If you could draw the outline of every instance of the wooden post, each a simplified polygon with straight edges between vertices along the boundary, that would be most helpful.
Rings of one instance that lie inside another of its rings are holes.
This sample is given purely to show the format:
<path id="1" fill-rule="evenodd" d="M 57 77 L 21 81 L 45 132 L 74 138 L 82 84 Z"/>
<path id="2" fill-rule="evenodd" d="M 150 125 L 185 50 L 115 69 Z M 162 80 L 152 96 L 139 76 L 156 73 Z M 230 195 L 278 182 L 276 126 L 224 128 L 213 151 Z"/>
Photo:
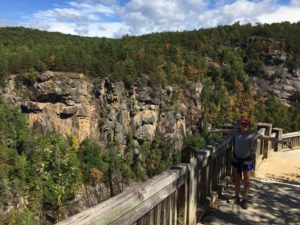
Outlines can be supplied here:
<path id="1" fill-rule="evenodd" d="M 226 176 L 232 177 L 232 174 L 233 172 L 231 164 L 233 152 L 234 150 L 234 146 L 232 142 L 231 144 L 230 149 L 231 150 L 227 151 L 226 156 Z"/>
<path id="2" fill-rule="evenodd" d="M 283 129 L 281 128 L 273 128 L 272 131 L 273 132 L 277 135 L 275 137 L 280 140 L 282 139 L 282 137 Z M 276 141 L 274 149 L 275 153 L 276 152 L 280 150 L 281 150 L 282 146 L 280 143 L 279 145 Z"/>
<path id="3" fill-rule="evenodd" d="M 178 193 L 178 210 L 177 214 L 178 214 L 177 220 L 177 224 L 180 225 L 186 225 L 187 223 L 188 205 L 188 177 L 186 177 L 184 184 L 179 188 Z"/>
<path id="4" fill-rule="evenodd" d="M 173 225 L 177 225 L 178 210 L 177 204 L 178 202 L 178 190 L 176 190 L 174 194 L 174 211 L 173 216 L 174 214 L 173 221 Z"/>
<path id="5" fill-rule="evenodd" d="M 258 123 L 257 126 L 257 130 L 262 129 L 260 128 L 265 128 L 265 135 L 270 136 L 272 131 L 272 124 L 268 123 Z M 268 155 L 271 150 L 271 145 L 270 141 L 264 141 L 264 145 L 263 158 L 268 158 Z"/>
<path id="6" fill-rule="evenodd" d="M 210 151 L 209 164 L 208 163 L 209 175 L 208 173 L 209 179 L 209 194 L 215 186 L 216 184 L 217 186 L 216 174 L 217 170 L 216 169 L 216 159 L 214 155 L 216 151 L 216 147 L 212 145 L 208 145 L 207 147 L 206 145 L 206 149 Z M 211 176 L 212 175 L 214 176 Z"/>
<path id="7" fill-rule="evenodd" d="M 161 220 L 161 203 L 160 203 L 155 207 L 154 212 L 154 219 L 155 223 L 153 224 L 160 224 Z"/>
<path id="8" fill-rule="evenodd" d="M 182 162 L 189 163 L 190 165 L 190 171 L 188 189 L 188 221 L 187 225 L 196 225 L 197 220 L 196 216 L 197 206 L 197 189 L 198 173 L 197 152 L 193 149 L 189 148 L 185 148 L 182 152 Z"/>

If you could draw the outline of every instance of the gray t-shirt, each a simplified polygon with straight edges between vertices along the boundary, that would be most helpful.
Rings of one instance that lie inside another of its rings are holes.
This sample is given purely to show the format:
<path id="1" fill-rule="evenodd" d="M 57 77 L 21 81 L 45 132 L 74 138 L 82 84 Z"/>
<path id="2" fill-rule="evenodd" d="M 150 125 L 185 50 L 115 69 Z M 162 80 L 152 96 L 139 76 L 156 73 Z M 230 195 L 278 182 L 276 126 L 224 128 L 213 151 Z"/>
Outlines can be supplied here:
<path id="1" fill-rule="evenodd" d="M 247 135 L 243 135 L 241 129 L 239 128 L 234 128 L 233 133 L 234 140 L 235 144 L 235 153 L 237 157 L 244 159 L 252 155 L 251 154 L 251 153 L 254 142 L 261 134 L 257 132 L 250 131 Z"/>

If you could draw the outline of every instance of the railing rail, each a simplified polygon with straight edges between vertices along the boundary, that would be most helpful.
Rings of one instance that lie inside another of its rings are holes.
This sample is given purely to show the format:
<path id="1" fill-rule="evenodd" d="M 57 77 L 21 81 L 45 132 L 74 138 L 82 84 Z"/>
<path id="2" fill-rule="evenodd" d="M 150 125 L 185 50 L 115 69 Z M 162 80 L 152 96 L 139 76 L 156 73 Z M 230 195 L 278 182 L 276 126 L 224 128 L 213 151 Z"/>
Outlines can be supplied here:
<path id="1" fill-rule="evenodd" d="M 299 137 L 300 136 L 300 132 L 291 132 L 293 133 L 288 133 L 282 134 L 282 138 L 284 139 L 284 138 Z"/>
<path id="2" fill-rule="evenodd" d="M 295 132 L 282 134 L 282 139 L 285 140 L 290 143 L 293 148 L 297 148 L 300 147 L 300 130 L 299 132 Z M 282 149 L 286 149 L 289 147 L 286 145 L 282 145 L 281 149 L 284 150 Z"/>
<path id="3" fill-rule="evenodd" d="M 97 225 L 104 225 L 108 224 L 113 225 L 154 225 L 158 224 L 165 225 L 195 225 L 197 221 L 206 211 L 221 192 L 229 181 L 232 174 L 231 163 L 233 148 L 232 136 L 226 136 L 221 140 L 216 142 L 212 145 L 208 145 L 203 149 L 198 150 L 187 148 L 183 149 L 182 154 L 182 163 L 152 178 L 147 181 L 137 185 L 110 199 L 58 223 L 57 225 Z M 294 146 L 300 146 L 300 132 L 282 134 L 282 129 L 278 128 L 272 128 L 272 124 L 258 123 L 258 132 L 278 138 L 291 141 Z M 256 157 L 256 168 L 273 151 L 277 151 L 282 149 L 282 145 L 273 144 L 269 141 L 257 140 L 256 145 L 254 149 Z"/>
<path id="4" fill-rule="evenodd" d="M 153 213 L 156 221 L 160 216 L 157 212 L 157 208 L 160 208 L 160 204 L 170 196 L 169 202 L 173 198 L 176 200 L 178 194 L 178 190 L 187 182 L 190 166 L 189 164 L 180 164 L 173 168 L 174 169 L 167 170 L 143 183 L 137 185 L 110 199 L 93 207 L 75 215 L 59 223 L 60 225 L 73 224 L 79 225 L 88 224 L 106 225 L 107 224 L 133 224 L 150 211 L 154 209 Z M 176 211 L 177 207 L 174 207 L 174 216 L 177 212 Z"/>

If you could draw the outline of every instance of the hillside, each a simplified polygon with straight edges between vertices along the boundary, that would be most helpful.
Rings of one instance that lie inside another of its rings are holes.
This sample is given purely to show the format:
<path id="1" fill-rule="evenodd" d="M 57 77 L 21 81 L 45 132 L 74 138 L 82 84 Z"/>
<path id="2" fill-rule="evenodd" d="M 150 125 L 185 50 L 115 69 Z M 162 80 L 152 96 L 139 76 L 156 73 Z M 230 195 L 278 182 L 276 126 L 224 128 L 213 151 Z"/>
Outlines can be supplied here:
<path id="1" fill-rule="evenodd" d="M 164 85 L 174 85 L 182 89 L 186 88 L 188 81 L 220 81 L 229 94 L 235 91 L 234 82 L 238 81 L 242 83 L 245 89 L 249 89 L 252 84 L 260 85 L 260 78 L 271 82 L 264 85 L 263 90 L 281 79 L 290 76 L 291 80 L 299 77 L 300 53 L 299 41 L 300 33 L 300 23 L 293 24 L 287 23 L 251 26 L 250 24 L 241 26 L 237 23 L 231 26 L 221 26 L 216 28 L 187 32 L 172 32 L 160 33 L 135 37 L 126 36 L 121 39 L 92 38 L 45 32 L 23 28 L 0 28 L 0 79 L 3 83 L 5 78 L 10 74 L 31 74 L 30 79 L 34 79 L 34 72 L 42 73 L 46 71 L 79 72 L 96 79 L 108 78 L 113 81 L 123 81 L 128 88 L 132 85 L 146 85 L 150 79 L 152 83 L 158 83 Z M 277 84 L 275 95 L 288 104 L 299 101 L 298 85 L 286 89 L 295 89 L 290 93 L 281 94 Z M 265 90 L 272 95 L 272 87 Z"/>
<path id="2" fill-rule="evenodd" d="M 250 115 L 254 128 L 257 121 L 269 122 L 288 131 L 300 130 L 300 24 L 281 23 L 269 25 L 233 25 L 188 32 L 158 33 L 139 37 L 126 36 L 121 39 L 89 38 L 22 28 L 0 28 L 0 177 L 0 216 L 11 224 L 26 224 L 52 223 L 93 205 L 121 191 L 133 183 L 144 180 L 177 163 L 180 156 L 180 151 L 186 144 L 199 149 L 204 145 L 208 127 L 219 127 L 226 123 L 234 123 L 243 115 Z"/>

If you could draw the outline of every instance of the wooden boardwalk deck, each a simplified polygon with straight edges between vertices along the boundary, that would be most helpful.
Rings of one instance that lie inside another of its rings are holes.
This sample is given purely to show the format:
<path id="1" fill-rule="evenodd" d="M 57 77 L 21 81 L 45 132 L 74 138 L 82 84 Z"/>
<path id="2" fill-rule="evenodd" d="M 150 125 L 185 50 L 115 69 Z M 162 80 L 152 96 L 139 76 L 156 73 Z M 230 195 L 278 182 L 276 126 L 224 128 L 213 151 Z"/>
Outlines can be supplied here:
<path id="1" fill-rule="evenodd" d="M 221 197 L 208 212 L 199 224 L 211 225 L 228 224 L 239 224 L 243 225 L 262 224 L 274 224 L 278 225 L 295 224 L 300 224 L 300 149 L 282 152 L 274 152 L 271 157 L 264 161 L 256 172 L 255 177 L 251 181 L 251 187 L 249 199 L 249 207 L 246 211 L 239 206 L 233 202 L 234 191 L 234 187 L 231 183 L 229 186 Z"/>

